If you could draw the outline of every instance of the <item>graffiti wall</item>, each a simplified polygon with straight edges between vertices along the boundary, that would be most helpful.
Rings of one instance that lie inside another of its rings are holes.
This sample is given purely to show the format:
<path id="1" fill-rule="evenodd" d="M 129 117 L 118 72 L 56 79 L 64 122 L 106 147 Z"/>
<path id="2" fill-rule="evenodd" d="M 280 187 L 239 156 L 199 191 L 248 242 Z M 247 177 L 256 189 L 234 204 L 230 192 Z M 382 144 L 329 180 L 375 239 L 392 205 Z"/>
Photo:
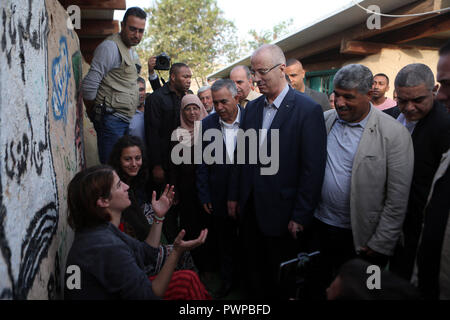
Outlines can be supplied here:
<path id="1" fill-rule="evenodd" d="M 25 1 L 2 0 L 0 4 L 0 235 L 0 299 L 56 299 L 61 297 L 64 261 L 74 235 L 66 222 L 67 210 L 65 190 L 70 179 L 84 164 L 83 114 L 79 89 L 82 73 L 78 39 L 75 33 L 67 28 L 67 15 L 57 0 L 29 0 Z"/>

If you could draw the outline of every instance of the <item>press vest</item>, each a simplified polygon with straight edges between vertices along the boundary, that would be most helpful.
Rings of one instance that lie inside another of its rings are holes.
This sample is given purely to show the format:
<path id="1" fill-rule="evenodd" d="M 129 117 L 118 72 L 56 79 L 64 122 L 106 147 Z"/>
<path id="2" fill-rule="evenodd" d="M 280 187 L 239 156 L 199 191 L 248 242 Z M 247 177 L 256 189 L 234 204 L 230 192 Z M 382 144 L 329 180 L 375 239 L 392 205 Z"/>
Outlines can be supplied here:
<path id="1" fill-rule="evenodd" d="M 125 116 L 130 119 L 134 116 L 136 109 L 139 104 L 139 97 L 137 81 L 138 75 L 136 64 L 140 65 L 140 62 L 137 56 L 133 57 L 130 55 L 130 51 L 122 41 L 119 33 L 106 37 L 106 40 L 111 40 L 117 44 L 121 57 L 121 67 L 110 70 L 103 79 L 98 89 L 95 103 L 99 104 L 103 103 L 113 108 L 117 112 Z"/>

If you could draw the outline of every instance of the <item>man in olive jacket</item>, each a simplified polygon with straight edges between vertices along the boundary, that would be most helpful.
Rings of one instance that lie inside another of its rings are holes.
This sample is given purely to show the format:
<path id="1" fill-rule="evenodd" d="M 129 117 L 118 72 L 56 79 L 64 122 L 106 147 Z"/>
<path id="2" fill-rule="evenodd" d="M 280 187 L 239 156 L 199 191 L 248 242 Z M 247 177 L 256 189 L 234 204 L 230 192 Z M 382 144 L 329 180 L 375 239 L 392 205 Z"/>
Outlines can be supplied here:
<path id="1" fill-rule="evenodd" d="M 353 64 L 343 67 L 334 77 L 334 88 L 336 109 L 324 112 L 327 134 L 327 160 L 321 200 L 314 216 L 314 244 L 321 253 L 324 262 L 322 266 L 324 279 L 322 285 L 327 286 L 336 273 L 339 267 L 348 260 L 358 255 L 374 264 L 385 265 L 392 254 L 400 236 L 406 211 L 413 170 L 414 158 L 412 141 L 409 132 L 393 118 L 374 108 L 370 102 L 372 81 L 372 74 L 366 66 Z"/>

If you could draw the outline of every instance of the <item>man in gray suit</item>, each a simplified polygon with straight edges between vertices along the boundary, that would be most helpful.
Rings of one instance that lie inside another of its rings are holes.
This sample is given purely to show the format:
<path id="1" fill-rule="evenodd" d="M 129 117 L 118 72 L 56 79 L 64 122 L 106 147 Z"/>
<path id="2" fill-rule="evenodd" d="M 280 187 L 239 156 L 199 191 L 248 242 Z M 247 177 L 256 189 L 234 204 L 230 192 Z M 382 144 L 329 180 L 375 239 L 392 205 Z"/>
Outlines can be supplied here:
<path id="1" fill-rule="evenodd" d="M 321 200 L 314 214 L 313 237 L 313 248 L 321 252 L 322 260 L 320 286 L 328 285 L 341 265 L 357 255 L 374 264 L 385 265 L 392 254 L 400 236 L 407 206 L 409 190 L 412 178 L 414 157 L 411 137 L 408 131 L 397 121 L 374 107 L 371 102 L 372 73 L 366 66 L 355 64 L 344 66 L 334 77 L 335 109 L 324 113 L 328 136 L 327 141 L 327 158 L 324 182 L 322 187 Z"/>
<path id="2" fill-rule="evenodd" d="M 290 81 L 293 88 L 300 92 L 304 93 L 310 97 L 316 102 L 321 105 L 323 111 L 326 111 L 330 109 L 330 106 L 327 95 L 324 93 L 313 90 L 305 85 L 304 82 L 305 71 L 302 66 L 301 62 L 295 59 L 288 59 L 286 65 L 286 75 L 288 76 Z"/>

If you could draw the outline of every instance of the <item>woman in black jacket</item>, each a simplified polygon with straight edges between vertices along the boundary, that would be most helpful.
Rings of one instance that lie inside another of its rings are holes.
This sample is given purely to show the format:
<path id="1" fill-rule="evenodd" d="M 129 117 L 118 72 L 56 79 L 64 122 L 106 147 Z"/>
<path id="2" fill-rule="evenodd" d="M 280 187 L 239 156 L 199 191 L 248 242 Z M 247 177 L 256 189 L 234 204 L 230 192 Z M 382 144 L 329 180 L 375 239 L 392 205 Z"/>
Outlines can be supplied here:
<path id="1" fill-rule="evenodd" d="M 161 228 L 164 217 L 171 205 L 174 197 L 173 187 L 167 186 L 157 202 L 156 193 L 152 193 L 152 204 L 154 209 L 156 221 L 144 242 L 139 241 L 127 235 L 119 230 L 122 213 L 131 203 L 128 194 L 128 185 L 122 181 L 111 167 L 102 165 L 90 168 L 75 175 L 68 187 L 68 205 L 69 211 L 68 220 L 69 224 L 75 231 L 75 238 L 68 255 L 67 266 L 75 270 L 75 274 L 68 276 L 66 280 L 65 299 L 146 299 L 169 298 L 166 291 L 172 282 L 171 296 L 179 299 L 200 298 L 209 298 L 203 287 L 196 292 L 184 291 L 185 287 L 197 287 L 201 283 L 193 272 L 182 278 L 184 283 L 175 285 L 171 279 L 177 275 L 173 273 L 177 263 L 184 252 L 204 243 L 207 235 L 207 230 L 203 230 L 198 238 L 192 241 L 183 241 L 184 231 L 181 231 L 174 243 L 173 249 L 169 257 L 165 261 L 159 273 L 150 280 L 145 270 L 147 266 L 153 264 L 161 258 L 158 249 L 158 245 L 161 234 Z"/>

